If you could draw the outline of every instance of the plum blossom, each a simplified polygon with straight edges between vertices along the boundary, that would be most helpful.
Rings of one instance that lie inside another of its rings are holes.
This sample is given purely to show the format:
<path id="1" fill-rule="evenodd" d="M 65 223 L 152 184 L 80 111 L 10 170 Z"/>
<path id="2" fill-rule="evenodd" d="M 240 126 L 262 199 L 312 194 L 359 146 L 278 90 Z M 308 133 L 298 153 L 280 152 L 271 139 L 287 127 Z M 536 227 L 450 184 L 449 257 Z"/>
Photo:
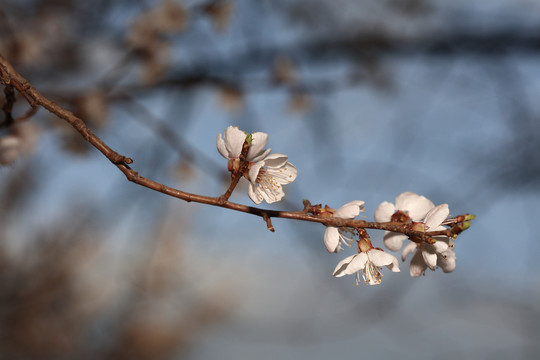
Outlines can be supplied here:
<path id="1" fill-rule="evenodd" d="M 386 222 L 393 221 L 407 223 L 414 221 L 421 221 L 432 208 L 434 208 L 434 204 L 428 199 L 425 197 L 412 192 L 404 192 L 396 197 L 395 201 L 395 205 L 386 201 L 380 204 L 376 210 L 374 216 L 376 222 Z M 397 251 L 402 247 L 403 241 L 408 237 L 401 233 L 386 231 L 384 235 L 384 244 L 390 251 Z"/>
<path id="2" fill-rule="evenodd" d="M 249 177 L 250 183 L 248 191 L 248 195 L 255 204 L 260 204 L 264 199 L 268 204 L 279 201 L 284 197 L 283 185 L 290 183 L 295 180 L 297 173 L 297 168 L 288 161 L 288 156 L 278 153 L 267 155 L 264 159 L 252 164 L 249 170 Z"/>
<path id="3" fill-rule="evenodd" d="M 217 148 L 220 154 L 225 158 L 231 161 L 239 158 L 242 151 L 242 148 L 248 134 L 236 127 L 230 126 L 226 128 L 223 134 L 218 134 L 216 141 Z M 247 161 L 254 162 L 262 160 L 270 153 L 271 149 L 264 149 L 267 143 L 268 135 L 262 132 L 256 132 L 252 134 L 252 140 L 247 155 Z"/>
<path id="4" fill-rule="evenodd" d="M 405 261 L 406 257 L 415 250 L 417 250 L 411 260 L 409 271 L 411 276 L 416 277 L 422 275 L 427 267 L 434 271 L 436 266 L 440 266 L 444 272 L 450 272 L 454 270 L 456 257 L 452 249 L 454 248 L 454 240 L 444 236 L 434 236 L 435 243 L 418 243 L 412 242 L 403 248 L 402 256 L 402 260 Z M 441 225 L 445 220 L 449 213 L 448 204 L 441 204 L 429 211 L 422 224 L 417 224 L 416 228 L 424 228 L 424 230 L 435 231 L 446 229 Z"/>
<path id="5" fill-rule="evenodd" d="M 259 204 L 264 200 L 268 203 L 279 201 L 284 197 L 283 185 L 287 184 L 295 180 L 297 173 L 296 167 L 289 162 L 287 156 L 282 154 L 269 154 L 272 149 L 264 149 L 267 142 L 268 134 L 261 132 L 256 132 L 251 135 L 250 147 L 249 145 L 246 157 L 248 164 L 247 168 L 242 175 L 250 181 L 248 192 L 249 196 L 254 203 Z M 217 148 L 220 154 L 225 158 L 229 160 L 228 165 L 229 171 L 234 172 L 240 170 L 240 157 L 244 143 L 248 135 L 237 127 L 229 126 L 223 133 L 218 135 L 216 141 Z"/>
<path id="6" fill-rule="evenodd" d="M 356 273 L 356 286 L 361 283 L 359 272 L 362 271 L 362 277 L 366 285 L 373 285 L 380 284 L 383 276 L 380 272 L 382 266 L 386 266 L 393 272 L 400 272 L 398 260 L 394 256 L 379 249 L 373 248 L 367 251 L 363 251 L 344 259 L 338 263 L 332 275 L 336 277 L 341 277 L 345 275 L 351 275 Z"/>
<path id="7" fill-rule="evenodd" d="M 354 231 L 347 228 L 341 228 L 329 226 L 325 229 L 324 239 L 324 243 L 328 252 L 332 253 L 336 253 L 342 249 L 341 243 L 345 243 L 348 247 L 353 240 L 346 235 L 354 234 Z M 334 217 L 346 219 L 352 219 L 359 215 L 359 213 L 364 211 L 364 201 L 356 200 L 347 203 L 334 212 L 332 216 Z"/>

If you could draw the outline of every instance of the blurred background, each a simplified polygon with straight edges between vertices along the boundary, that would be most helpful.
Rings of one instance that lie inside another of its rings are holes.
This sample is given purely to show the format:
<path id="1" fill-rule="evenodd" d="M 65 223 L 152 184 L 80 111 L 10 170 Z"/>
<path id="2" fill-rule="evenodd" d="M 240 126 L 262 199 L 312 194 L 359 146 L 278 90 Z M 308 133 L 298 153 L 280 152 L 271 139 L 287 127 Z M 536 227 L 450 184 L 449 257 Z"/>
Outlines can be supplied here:
<path id="1" fill-rule="evenodd" d="M 248 132 L 265 131 L 274 152 L 285 153 L 298 169 L 298 179 L 286 187 L 285 201 L 265 208 L 302 210 L 302 198 L 337 208 L 350 200 L 365 200 L 368 221 L 381 201 L 391 201 L 402 191 L 415 191 L 436 203 L 449 203 L 451 214 L 476 213 L 474 225 L 456 240 L 457 268 L 452 274 L 427 271 L 424 277 L 410 278 L 406 261 L 400 274 L 386 273 L 381 286 L 355 286 L 353 277 L 333 278 L 331 274 L 337 262 L 353 253 L 327 254 L 323 244 L 324 226 L 274 219 L 275 234 L 269 232 L 261 218 L 170 198 L 132 183 L 68 125 L 41 109 L 27 121 L 0 128 L 1 137 L 15 139 L 16 149 L 7 156 L 5 140 L 0 170 L 0 359 L 240 359 L 417 358 L 534 359 L 540 349 L 540 275 L 535 256 L 540 253 L 540 241 L 534 230 L 539 215 L 540 183 L 540 2 L 536 0 L 294 0 L 164 1 L 0 0 L 0 53 L 44 95 L 80 116 L 95 133 L 117 152 L 134 159 L 133 168 L 143 176 L 189 192 L 218 197 L 228 186 L 227 162 L 215 150 L 216 135 L 232 124 Z M 242 181 L 230 200 L 249 205 L 246 182 Z M 22 116 L 29 106 L 18 96 L 13 115 Z M 382 246 L 382 232 L 370 232 L 375 246 Z"/>

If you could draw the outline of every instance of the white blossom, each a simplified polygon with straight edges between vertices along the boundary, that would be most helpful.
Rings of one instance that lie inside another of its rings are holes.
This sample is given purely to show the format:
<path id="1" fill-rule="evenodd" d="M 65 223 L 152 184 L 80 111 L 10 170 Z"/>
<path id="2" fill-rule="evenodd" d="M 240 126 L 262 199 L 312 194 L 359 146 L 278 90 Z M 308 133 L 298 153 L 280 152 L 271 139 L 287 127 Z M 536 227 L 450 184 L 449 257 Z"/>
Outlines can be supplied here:
<path id="1" fill-rule="evenodd" d="M 325 229 L 324 239 L 324 243 L 329 253 L 336 253 L 342 249 L 341 243 L 345 243 L 348 247 L 353 240 L 346 235 L 350 234 L 354 234 L 354 232 L 348 228 L 341 228 L 329 226 Z M 348 219 L 352 219 L 359 215 L 359 213 L 364 211 L 364 201 L 354 200 L 340 207 L 333 215 L 333 217 Z"/>
<path id="2" fill-rule="evenodd" d="M 421 221 L 432 208 L 434 208 L 434 204 L 430 200 L 425 197 L 412 192 L 404 192 L 396 197 L 395 201 L 395 205 L 386 201 L 380 204 L 376 210 L 374 216 L 376 222 L 388 222 L 401 215 L 401 221 L 403 216 L 409 221 Z M 386 231 L 384 235 L 384 244 L 390 251 L 397 251 L 402 247 L 403 241 L 408 237 L 401 233 Z"/>
<path id="3" fill-rule="evenodd" d="M 366 285 L 373 285 L 380 284 L 383 276 L 380 272 L 382 266 L 387 266 L 392 272 L 400 272 L 398 260 L 392 255 L 381 250 L 373 248 L 365 252 L 361 252 L 344 259 L 338 263 L 333 273 L 333 276 L 338 277 L 355 274 L 357 286 L 361 283 L 359 272 L 362 271 L 362 277 Z"/>
<path id="4" fill-rule="evenodd" d="M 409 271 L 411 276 L 416 277 L 422 275 L 427 267 L 434 271 L 436 266 L 440 266 L 444 272 L 450 272 L 454 270 L 456 257 L 452 249 L 454 248 L 454 240 L 445 236 L 436 236 L 432 239 L 436 240 L 433 244 L 427 243 L 416 243 L 412 242 L 403 248 L 402 256 L 402 260 L 405 261 L 406 257 L 415 250 L 417 250 L 411 260 Z M 447 217 L 449 213 L 448 204 L 441 204 L 429 211 L 423 222 L 426 231 L 436 231 L 443 230 L 446 228 L 441 225 Z"/>
<path id="5" fill-rule="evenodd" d="M 225 158 L 229 160 L 234 160 L 239 158 L 242 151 L 243 145 L 246 139 L 247 134 L 237 127 L 229 126 L 224 132 L 223 134 L 218 134 L 216 141 L 217 148 L 220 154 Z M 262 160 L 270 153 L 271 149 L 263 149 L 266 145 L 268 136 L 266 133 L 260 132 L 256 132 L 252 134 L 252 141 L 246 157 L 247 161 L 252 162 L 256 162 Z"/>
<path id="6" fill-rule="evenodd" d="M 250 183 L 248 191 L 248 195 L 255 204 L 260 204 L 264 199 L 268 204 L 279 201 L 284 197 L 283 185 L 288 184 L 295 180 L 297 173 L 297 168 L 288 161 L 288 156 L 281 154 L 270 154 L 262 160 L 257 162 L 252 165 L 249 171 L 249 177 Z"/>

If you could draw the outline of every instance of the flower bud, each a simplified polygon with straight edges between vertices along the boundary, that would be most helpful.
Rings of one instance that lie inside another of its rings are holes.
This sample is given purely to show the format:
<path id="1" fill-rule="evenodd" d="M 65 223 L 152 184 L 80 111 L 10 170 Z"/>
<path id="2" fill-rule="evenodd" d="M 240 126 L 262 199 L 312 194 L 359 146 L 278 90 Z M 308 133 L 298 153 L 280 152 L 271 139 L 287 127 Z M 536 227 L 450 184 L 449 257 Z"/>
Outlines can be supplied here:
<path id="1" fill-rule="evenodd" d="M 460 224 L 458 224 L 458 228 L 462 230 L 462 231 L 466 230 L 471 226 L 471 222 L 470 221 L 466 221 Z"/>

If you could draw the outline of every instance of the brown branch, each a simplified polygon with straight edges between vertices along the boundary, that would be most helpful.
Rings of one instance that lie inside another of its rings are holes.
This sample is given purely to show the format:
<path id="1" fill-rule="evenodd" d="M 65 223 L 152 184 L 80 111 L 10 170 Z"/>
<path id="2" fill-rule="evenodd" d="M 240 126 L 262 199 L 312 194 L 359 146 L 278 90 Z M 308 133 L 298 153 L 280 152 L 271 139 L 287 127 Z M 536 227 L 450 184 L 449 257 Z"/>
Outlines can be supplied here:
<path id="1" fill-rule="evenodd" d="M 66 121 L 76 129 L 82 137 L 97 149 L 123 173 L 129 181 L 152 190 L 189 202 L 194 202 L 221 207 L 262 217 L 265 221 L 269 230 L 274 231 L 271 221 L 272 217 L 303 221 L 317 222 L 326 226 L 341 227 L 348 227 L 358 229 L 375 229 L 399 232 L 409 236 L 424 239 L 437 235 L 453 236 L 452 230 L 428 232 L 423 232 L 410 230 L 406 224 L 394 222 L 380 223 L 354 219 L 346 219 L 323 216 L 310 215 L 309 212 L 318 207 L 312 206 L 306 199 L 303 211 L 282 211 L 263 209 L 244 205 L 228 201 L 228 197 L 236 185 L 248 163 L 245 159 L 247 148 L 243 150 L 242 166 L 232 179 L 237 181 L 232 183 L 228 191 L 222 196 L 212 197 L 189 193 L 162 184 L 142 176 L 128 166 L 133 162 L 131 158 L 122 155 L 114 151 L 90 130 L 81 119 L 43 96 L 34 88 L 19 74 L 13 68 L 5 58 L 0 55 L 0 82 L 5 86 L 13 86 L 29 103 L 32 108 L 40 106 Z"/>
<path id="2" fill-rule="evenodd" d="M 228 200 L 236 187 L 239 181 L 243 174 L 247 171 L 249 164 L 247 160 L 247 155 L 250 145 L 246 139 L 243 145 L 241 153 L 239 158 L 240 162 L 237 170 L 233 172 L 230 186 L 227 190 L 221 197 L 222 200 Z"/>

